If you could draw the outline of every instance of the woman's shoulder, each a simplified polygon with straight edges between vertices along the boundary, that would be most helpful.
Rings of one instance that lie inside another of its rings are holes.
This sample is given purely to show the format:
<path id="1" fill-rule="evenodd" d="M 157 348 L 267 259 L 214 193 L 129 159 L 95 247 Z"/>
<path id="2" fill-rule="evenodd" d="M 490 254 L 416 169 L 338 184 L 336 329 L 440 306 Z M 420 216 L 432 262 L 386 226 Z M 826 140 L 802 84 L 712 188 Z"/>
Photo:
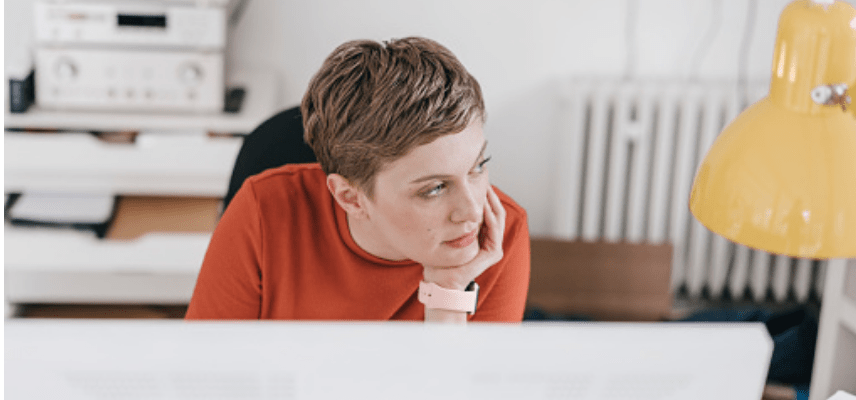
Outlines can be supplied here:
<path id="1" fill-rule="evenodd" d="M 244 186 L 249 186 L 257 202 L 261 205 L 268 205 L 281 206 L 282 202 L 292 203 L 313 202 L 320 200 L 328 194 L 326 186 L 326 176 L 317 163 L 307 164 L 289 164 L 266 170 L 245 180 Z"/>
<path id="2" fill-rule="evenodd" d="M 283 180 L 304 179 L 308 178 L 314 182 L 319 177 L 325 176 L 318 163 L 303 163 L 301 164 L 286 164 L 282 166 L 268 169 L 260 173 L 246 179 L 252 182 L 254 186 L 273 183 L 275 184 Z"/>

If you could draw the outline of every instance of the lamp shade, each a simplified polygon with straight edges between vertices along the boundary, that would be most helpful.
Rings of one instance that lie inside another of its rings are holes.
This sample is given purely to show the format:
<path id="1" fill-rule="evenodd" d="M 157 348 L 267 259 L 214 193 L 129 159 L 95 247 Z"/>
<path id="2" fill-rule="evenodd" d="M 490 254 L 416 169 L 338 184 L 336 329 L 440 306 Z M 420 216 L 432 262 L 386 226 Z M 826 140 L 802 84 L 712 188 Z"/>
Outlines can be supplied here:
<path id="1" fill-rule="evenodd" d="M 856 119 L 850 110 L 844 111 L 840 105 L 815 104 L 810 91 L 820 85 L 847 84 L 853 97 L 856 84 L 856 9 L 840 1 L 830 5 L 821 5 L 808 0 L 798 0 L 788 5 L 782 13 L 776 43 L 769 96 L 748 108 L 726 127 L 713 144 L 699 167 L 691 192 L 689 204 L 692 214 L 708 229 L 732 241 L 768 252 L 806 258 L 856 258 Z"/>

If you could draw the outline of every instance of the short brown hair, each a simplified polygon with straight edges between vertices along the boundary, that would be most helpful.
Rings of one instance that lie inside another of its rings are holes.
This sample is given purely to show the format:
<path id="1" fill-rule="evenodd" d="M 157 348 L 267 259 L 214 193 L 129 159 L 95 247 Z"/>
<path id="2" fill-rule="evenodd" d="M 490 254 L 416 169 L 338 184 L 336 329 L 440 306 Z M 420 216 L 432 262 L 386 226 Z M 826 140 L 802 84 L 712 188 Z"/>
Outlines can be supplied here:
<path id="1" fill-rule="evenodd" d="M 341 45 L 330 54 L 310 82 L 301 104 L 306 141 L 313 150 L 324 172 L 339 174 L 372 196 L 375 176 L 385 164 L 406 155 L 414 147 L 429 143 L 441 136 L 461 132 L 476 118 L 485 119 L 484 102 L 479 84 L 450 51 L 439 43 L 426 38 L 410 37 L 381 43 L 367 40 L 350 41 Z"/>

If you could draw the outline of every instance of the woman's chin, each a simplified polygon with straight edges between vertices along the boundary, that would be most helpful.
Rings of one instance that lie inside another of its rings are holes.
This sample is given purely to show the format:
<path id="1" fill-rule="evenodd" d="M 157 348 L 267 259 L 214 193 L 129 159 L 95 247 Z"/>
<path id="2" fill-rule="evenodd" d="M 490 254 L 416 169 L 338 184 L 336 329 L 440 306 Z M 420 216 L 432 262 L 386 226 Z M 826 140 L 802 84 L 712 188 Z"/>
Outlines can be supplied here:
<path id="1" fill-rule="evenodd" d="M 462 248 L 454 249 L 448 249 L 445 253 L 445 265 L 454 266 L 458 266 L 466 264 L 473 260 L 477 255 L 479 251 L 478 243 L 473 243 L 472 245 Z"/>
<path id="2" fill-rule="evenodd" d="M 411 257 L 411 259 L 422 265 L 433 266 L 443 268 L 448 268 L 460 266 L 468 263 L 476 257 L 479 251 L 478 243 L 473 243 L 472 245 L 461 248 L 453 248 L 446 246 L 442 246 L 431 251 L 428 257 Z"/>

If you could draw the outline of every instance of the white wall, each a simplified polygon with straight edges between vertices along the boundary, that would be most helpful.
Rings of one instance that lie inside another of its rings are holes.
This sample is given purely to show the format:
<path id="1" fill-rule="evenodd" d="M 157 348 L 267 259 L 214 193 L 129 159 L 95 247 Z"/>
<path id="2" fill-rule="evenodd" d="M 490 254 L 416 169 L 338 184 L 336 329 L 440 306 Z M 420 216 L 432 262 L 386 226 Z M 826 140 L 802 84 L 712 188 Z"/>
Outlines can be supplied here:
<path id="1" fill-rule="evenodd" d="M 584 0 L 436 0 L 428 2 L 393 0 L 283 0 L 252 0 L 231 36 L 227 65 L 275 69 L 281 75 L 281 101 L 283 106 L 297 105 L 312 74 L 335 46 L 347 40 L 361 38 L 381 40 L 412 35 L 431 36 L 451 49 L 480 81 L 485 94 L 489 117 L 486 128 L 492 156 L 492 180 L 529 210 L 532 235 L 547 233 L 551 211 L 553 166 L 558 155 L 550 151 L 556 139 L 555 83 L 570 75 L 591 75 L 625 77 L 656 77 L 672 79 L 736 79 L 744 35 L 748 39 L 744 73 L 751 79 L 768 79 L 778 16 L 789 0 Z M 29 0 L 5 0 L 6 62 L 12 54 L 26 53 L 27 37 L 19 33 L 27 28 Z"/>
<path id="2" fill-rule="evenodd" d="M 338 44 L 354 38 L 385 39 L 421 34 L 438 40 L 453 51 L 482 83 L 489 115 L 486 131 L 493 157 L 491 179 L 529 210 L 531 234 L 547 234 L 551 215 L 553 169 L 558 155 L 551 150 L 556 140 L 555 81 L 571 75 L 594 75 L 624 77 L 659 77 L 673 79 L 733 79 L 737 77 L 743 38 L 751 5 L 756 5 L 745 60 L 745 72 L 750 79 L 768 79 L 778 17 L 788 0 L 707 0 L 596 0 L 436 0 L 429 2 L 408 2 L 397 0 L 349 1 L 325 0 L 305 1 L 253 0 L 233 34 L 229 63 L 235 65 L 274 67 L 282 73 L 282 104 L 297 105 L 308 82 L 325 57 Z"/>

